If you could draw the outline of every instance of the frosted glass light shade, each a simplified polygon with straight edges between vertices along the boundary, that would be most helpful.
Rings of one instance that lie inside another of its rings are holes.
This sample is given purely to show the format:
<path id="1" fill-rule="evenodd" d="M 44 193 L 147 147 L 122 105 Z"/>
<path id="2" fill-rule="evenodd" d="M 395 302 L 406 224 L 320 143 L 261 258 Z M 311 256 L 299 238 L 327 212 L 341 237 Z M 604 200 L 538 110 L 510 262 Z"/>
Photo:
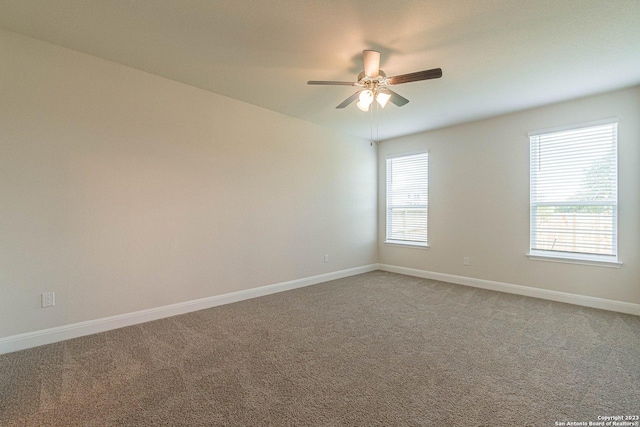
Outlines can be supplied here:
<path id="1" fill-rule="evenodd" d="M 367 89 L 360 92 L 359 97 L 359 102 L 356 104 L 359 109 L 363 111 L 368 111 L 370 106 L 373 101 L 374 97 L 374 95 L 372 91 Z"/>
<path id="2" fill-rule="evenodd" d="M 374 95 L 372 91 L 367 89 L 360 92 L 359 97 L 360 102 L 366 105 L 370 105 L 373 101 Z"/>
<path id="3" fill-rule="evenodd" d="M 384 108 L 391 96 L 389 93 L 380 91 L 376 95 L 376 100 L 381 107 Z"/>
<path id="4" fill-rule="evenodd" d="M 359 100 L 356 104 L 356 105 L 360 110 L 365 112 L 369 110 L 369 105 L 371 104 L 364 104 L 360 101 Z"/>

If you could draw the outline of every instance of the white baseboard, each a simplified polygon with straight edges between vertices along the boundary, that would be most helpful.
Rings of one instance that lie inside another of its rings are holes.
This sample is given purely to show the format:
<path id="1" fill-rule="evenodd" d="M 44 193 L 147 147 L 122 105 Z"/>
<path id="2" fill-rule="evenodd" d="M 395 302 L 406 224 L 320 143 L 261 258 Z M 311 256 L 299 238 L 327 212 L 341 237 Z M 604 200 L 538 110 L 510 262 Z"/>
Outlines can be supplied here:
<path id="1" fill-rule="evenodd" d="M 0 354 L 7 353 L 97 333 L 177 315 L 236 302 L 333 280 L 377 270 L 377 264 L 363 266 L 294 280 L 240 291 L 189 301 L 98 319 L 87 321 L 11 336 L 0 339 Z"/>
<path id="2" fill-rule="evenodd" d="M 462 276 L 453 275 L 422 270 L 383 264 L 378 264 L 379 270 L 423 278 L 480 288 L 549 300 L 577 305 L 636 315 L 640 315 L 640 305 L 636 304 L 606 299 L 537 288 Z"/>

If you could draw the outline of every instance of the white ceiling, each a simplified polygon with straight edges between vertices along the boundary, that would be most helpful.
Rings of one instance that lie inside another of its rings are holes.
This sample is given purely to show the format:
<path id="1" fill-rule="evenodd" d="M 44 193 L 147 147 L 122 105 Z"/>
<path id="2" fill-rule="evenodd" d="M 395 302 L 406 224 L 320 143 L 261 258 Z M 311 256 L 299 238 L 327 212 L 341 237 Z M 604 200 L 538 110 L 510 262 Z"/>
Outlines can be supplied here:
<path id="1" fill-rule="evenodd" d="M 354 81 L 362 68 L 361 50 L 373 48 L 382 52 L 381 68 L 390 76 L 438 67 L 443 69 L 443 78 L 394 86 L 394 90 L 412 101 L 402 108 L 391 105 L 380 111 L 379 139 L 386 139 L 550 103 L 640 84 L 640 0 L 314 0 L 0 0 L 0 24 L 2 28 L 129 66 L 368 139 L 371 134 L 371 118 L 353 105 L 339 111 L 333 108 L 355 91 L 351 86 L 307 86 L 306 80 L 335 80 Z"/>

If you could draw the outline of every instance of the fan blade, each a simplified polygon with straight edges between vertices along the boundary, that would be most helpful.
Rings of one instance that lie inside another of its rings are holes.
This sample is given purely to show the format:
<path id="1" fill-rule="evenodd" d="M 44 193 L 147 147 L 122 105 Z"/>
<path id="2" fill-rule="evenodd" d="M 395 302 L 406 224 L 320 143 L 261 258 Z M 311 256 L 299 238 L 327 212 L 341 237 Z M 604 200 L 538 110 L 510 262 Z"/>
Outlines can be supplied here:
<path id="1" fill-rule="evenodd" d="M 405 98 L 393 91 L 388 89 L 385 90 L 391 94 L 391 98 L 388 100 L 399 107 L 403 106 L 409 102 L 409 100 Z"/>
<path id="2" fill-rule="evenodd" d="M 378 77 L 379 73 L 380 57 L 380 52 L 372 50 L 363 50 L 363 58 L 365 75 L 369 77 L 374 78 Z"/>
<path id="3" fill-rule="evenodd" d="M 394 85 L 424 80 L 433 79 L 442 77 L 442 71 L 439 67 L 434 69 L 426 70 L 412 73 L 395 76 L 388 78 L 388 84 Z"/>
<path id="4" fill-rule="evenodd" d="M 353 82 L 329 81 L 308 81 L 307 84 L 310 85 L 337 85 L 350 86 L 354 86 L 357 84 Z"/>
<path id="5" fill-rule="evenodd" d="M 344 108 L 350 104 L 355 100 L 357 99 L 360 93 L 360 90 L 352 95 L 336 107 L 336 109 L 339 109 Z"/>

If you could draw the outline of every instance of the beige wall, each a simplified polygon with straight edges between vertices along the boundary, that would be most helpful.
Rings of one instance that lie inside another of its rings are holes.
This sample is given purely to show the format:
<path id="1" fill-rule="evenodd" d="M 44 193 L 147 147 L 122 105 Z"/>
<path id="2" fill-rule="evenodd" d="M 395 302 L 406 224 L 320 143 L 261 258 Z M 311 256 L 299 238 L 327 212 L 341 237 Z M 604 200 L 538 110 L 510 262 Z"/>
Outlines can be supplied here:
<path id="1" fill-rule="evenodd" d="M 379 263 L 435 272 L 533 287 L 640 304 L 640 87 L 629 89 L 401 138 L 383 142 L 379 148 Z M 591 121 L 618 116 L 619 122 L 619 258 L 625 264 L 619 269 L 528 260 L 526 255 L 529 245 L 529 131 Z M 384 184 L 386 155 L 428 149 L 430 153 L 429 188 L 429 250 L 385 245 L 385 201 Z M 470 257 L 471 266 L 463 266 L 464 256 Z"/>
<path id="2" fill-rule="evenodd" d="M 376 150 L 366 141 L 341 135 L 318 126 L 113 63 L 0 30 L 0 337 L 141 310 L 380 262 L 386 264 L 638 303 L 640 299 L 640 87 L 384 142 Z M 528 193 L 528 131 L 617 116 L 619 120 L 620 186 L 619 253 L 624 265 L 619 269 L 532 261 L 527 258 L 529 224 Z M 384 245 L 384 160 L 386 155 L 427 148 L 430 152 L 430 225 L 428 250 Z M 40 293 L 56 291 L 56 307 L 40 309 Z M 376 231 L 376 167 L 378 171 L 378 226 Z M 471 267 L 462 266 L 463 256 L 471 257 Z M 330 264 L 323 263 L 323 253 L 330 254 Z"/>
<path id="3" fill-rule="evenodd" d="M 366 140 L 342 136 L 318 126 L 116 64 L 0 30 L 0 337 L 151 308 L 376 263 L 376 153 Z M 56 291 L 56 307 L 40 309 L 40 292 Z M 330 254 L 330 263 L 323 263 L 324 253 Z"/>

